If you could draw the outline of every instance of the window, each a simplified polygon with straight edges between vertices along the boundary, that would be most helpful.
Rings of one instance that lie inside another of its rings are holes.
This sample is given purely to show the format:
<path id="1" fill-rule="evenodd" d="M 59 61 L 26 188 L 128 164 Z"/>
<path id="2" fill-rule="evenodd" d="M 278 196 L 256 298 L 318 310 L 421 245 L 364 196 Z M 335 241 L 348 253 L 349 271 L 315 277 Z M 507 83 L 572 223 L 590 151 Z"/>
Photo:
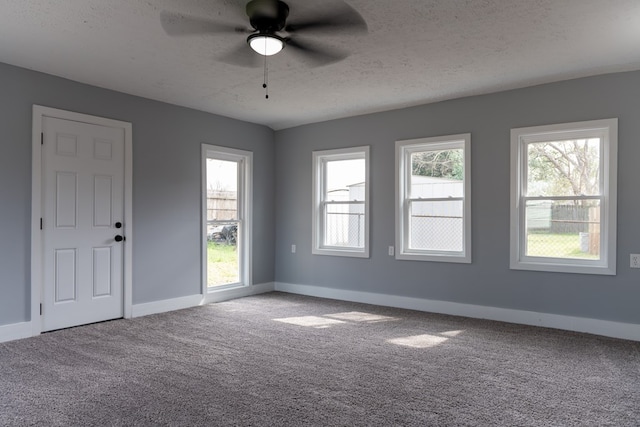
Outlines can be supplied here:
<path id="1" fill-rule="evenodd" d="M 343 149 L 313 152 L 313 198 L 314 202 L 313 217 L 313 244 L 312 253 L 323 255 L 369 257 L 369 146 Z"/>
<path id="2" fill-rule="evenodd" d="M 203 216 L 202 230 L 203 234 L 203 286 L 205 294 L 212 291 L 251 284 L 251 195 L 252 153 L 233 149 L 204 144 L 202 148 L 203 171 L 202 184 L 203 192 L 202 196 Z"/>
<path id="3" fill-rule="evenodd" d="M 471 263 L 471 214 L 470 169 L 470 134 L 461 134 L 448 136 L 401 141 L 396 141 L 396 259 Z"/>
<path id="4" fill-rule="evenodd" d="M 617 119 L 603 120 L 515 129 L 511 130 L 511 268 L 516 269 L 615 275 L 616 229 L 617 123 Z"/>

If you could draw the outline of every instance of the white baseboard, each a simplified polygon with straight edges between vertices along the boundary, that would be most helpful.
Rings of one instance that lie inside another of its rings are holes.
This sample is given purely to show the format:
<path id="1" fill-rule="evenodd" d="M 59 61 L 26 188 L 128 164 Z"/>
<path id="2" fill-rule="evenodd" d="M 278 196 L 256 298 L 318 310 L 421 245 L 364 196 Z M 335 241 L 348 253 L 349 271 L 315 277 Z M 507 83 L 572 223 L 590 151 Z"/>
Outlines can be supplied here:
<path id="1" fill-rule="evenodd" d="M 217 291 L 211 292 L 205 295 L 199 294 L 182 297 L 139 304 L 132 305 L 132 318 L 154 314 L 183 309 L 205 304 L 219 302 L 273 291 L 275 287 L 274 283 L 267 283 L 228 289 L 224 289 Z"/>
<path id="2" fill-rule="evenodd" d="M 203 296 L 199 294 L 188 296 L 151 302 L 132 305 L 132 318 L 171 311 L 183 309 L 201 305 L 203 302 Z"/>
<path id="3" fill-rule="evenodd" d="M 32 326 L 31 322 L 22 322 L 18 323 L 5 325 L 0 326 L 0 343 L 19 339 L 31 337 L 33 335 L 32 330 Z"/>
<path id="4" fill-rule="evenodd" d="M 200 294 L 164 300 L 132 305 L 131 318 L 139 317 L 154 314 L 183 309 L 205 304 L 219 302 L 274 291 L 275 287 L 274 282 L 261 284 L 231 289 L 226 289 L 209 293 L 205 296 Z M 33 328 L 32 322 L 23 322 L 19 323 L 4 325 L 0 325 L 0 343 L 39 335 L 40 331 Z"/>
<path id="5" fill-rule="evenodd" d="M 629 340 L 640 341 L 640 325 L 610 321 L 553 314 L 475 305 L 380 294 L 367 292 L 345 290 L 306 285 L 301 285 L 276 282 L 275 287 L 276 291 L 333 299 L 392 307 L 428 312 L 492 320 L 580 332 Z"/>
<path id="6" fill-rule="evenodd" d="M 211 292 L 206 295 L 205 303 L 212 303 L 219 302 L 264 293 L 275 291 L 275 284 L 271 282 L 269 283 L 259 284 L 255 285 Z"/>

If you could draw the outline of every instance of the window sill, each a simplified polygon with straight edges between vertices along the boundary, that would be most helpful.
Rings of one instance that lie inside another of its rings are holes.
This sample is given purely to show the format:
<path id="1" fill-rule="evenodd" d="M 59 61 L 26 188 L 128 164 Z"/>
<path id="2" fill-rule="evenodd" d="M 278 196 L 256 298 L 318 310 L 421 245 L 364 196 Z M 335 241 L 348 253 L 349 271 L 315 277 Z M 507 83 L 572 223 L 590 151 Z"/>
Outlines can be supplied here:
<path id="1" fill-rule="evenodd" d="M 435 262 L 462 263 L 471 263 L 471 256 L 466 256 L 462 254 L 458 255 L 448 254 L 439 254 L 431 253 L 429 254 L 423 253 L 401 252 L 396 254 L 396 260 L 422 261 Z"/>
<path id="2" fill-rule="evenodd" d="M 312 250 L 312 254 L 317 255 L 348 257 L 365 258 L 369 258 L 369 254 L 368 250 L 361 250 L 339 249 L 335 249 L 315 248 Z"/>
<path id="3" fill-rule="evenodd" d="M 615 267 L 610 267 L 603 265 L 588 265 L 568 263 L 551 263 L 540 261 L 528 261 L 512 260 L 510 264 L 510 269 L 515 270 L 522 270 L 548 272 L 580 274 L 603 275 L 616 275 Z"/>

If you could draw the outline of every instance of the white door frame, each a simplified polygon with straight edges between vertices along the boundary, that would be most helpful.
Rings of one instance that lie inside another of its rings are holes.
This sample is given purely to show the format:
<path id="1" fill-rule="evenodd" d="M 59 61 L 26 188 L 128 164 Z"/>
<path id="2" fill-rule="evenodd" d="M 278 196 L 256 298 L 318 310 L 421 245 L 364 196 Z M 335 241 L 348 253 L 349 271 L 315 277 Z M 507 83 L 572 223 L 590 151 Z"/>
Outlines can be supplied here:
<path id="1" fill-rule="evenodd" d="M 123 242 L 123 276 L 124 318 L 132 318 L 132 247 L 131 243 L 133 223 L 132 218 L 132 127 L 131 123 L 36 105 L 33 105 L 32 140 L 32 170 L 31 247 L 31 328 L 32 336 L 39 335 L 42 331 L 42 322 L 40 314 L 43 278 L 42 240 L 40 222 L 43 215 L 42 160 L 41 141 L 43 118 L 48 117 L 123 129 L 125 137 L 124 156 L 124 221 L 127 239 Z"/>

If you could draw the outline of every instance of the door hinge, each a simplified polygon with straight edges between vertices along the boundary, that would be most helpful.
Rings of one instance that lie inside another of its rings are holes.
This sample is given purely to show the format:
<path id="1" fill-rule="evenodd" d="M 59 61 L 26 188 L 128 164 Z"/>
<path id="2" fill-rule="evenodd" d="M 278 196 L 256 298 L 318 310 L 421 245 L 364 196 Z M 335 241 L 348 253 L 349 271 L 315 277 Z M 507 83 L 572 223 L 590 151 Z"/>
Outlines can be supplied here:
<path id="1" fill-rule="evenodd" d="M 43 230 L 43 218 L 40 218 L 40 230 Z"/>
<path id="2" fill-rule="evenodd" d="M 43 313 L 43 306 L 44 305 L 40 304 L 40 315 L 44 314 Z"/>
<path id="3" fill-rule="evenodd" d="M 44 134 L 45 133 L 41 132 L 41 145 L 45 144 L 44 143 Z"/>

